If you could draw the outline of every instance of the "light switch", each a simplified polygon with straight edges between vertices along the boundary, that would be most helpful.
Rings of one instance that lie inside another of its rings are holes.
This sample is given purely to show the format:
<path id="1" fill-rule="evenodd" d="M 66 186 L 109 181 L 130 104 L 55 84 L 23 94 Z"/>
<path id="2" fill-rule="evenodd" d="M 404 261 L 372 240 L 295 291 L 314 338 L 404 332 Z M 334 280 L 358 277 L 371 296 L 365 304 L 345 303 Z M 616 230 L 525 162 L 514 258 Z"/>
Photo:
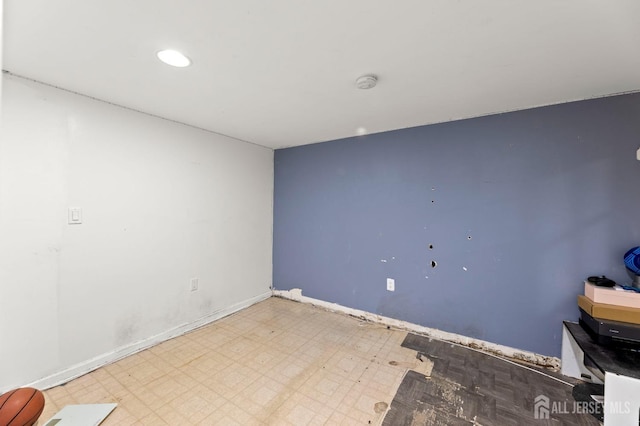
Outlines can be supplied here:
<path id="1" fill-rule="evenodd" d="M 82 222 L 82 209 L 80 208 L 74 207 L 70 207 L 69 210 L 68 223 L 71 224 L 81 224 Z"/>

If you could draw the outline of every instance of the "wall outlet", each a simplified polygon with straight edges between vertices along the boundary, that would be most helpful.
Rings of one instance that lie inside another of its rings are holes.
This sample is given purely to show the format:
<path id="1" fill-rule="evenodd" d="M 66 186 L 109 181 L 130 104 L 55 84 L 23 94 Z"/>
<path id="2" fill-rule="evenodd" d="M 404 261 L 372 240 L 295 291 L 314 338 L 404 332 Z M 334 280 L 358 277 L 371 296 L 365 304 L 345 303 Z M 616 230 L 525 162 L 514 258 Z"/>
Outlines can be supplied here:
<path id="1" fill-rule="evenodd" d="M 192 278 L 190 282 L 191 282 L 190 288 L 192 292 L 195 291 L 197 291 L 199 287 L 199 278 Z"/>
<path id="2" fill-rule="evenodd" d="M 387 290 L 390 291 L 395 291 L 395 280 L 391 278 L 387 278 Z"/>

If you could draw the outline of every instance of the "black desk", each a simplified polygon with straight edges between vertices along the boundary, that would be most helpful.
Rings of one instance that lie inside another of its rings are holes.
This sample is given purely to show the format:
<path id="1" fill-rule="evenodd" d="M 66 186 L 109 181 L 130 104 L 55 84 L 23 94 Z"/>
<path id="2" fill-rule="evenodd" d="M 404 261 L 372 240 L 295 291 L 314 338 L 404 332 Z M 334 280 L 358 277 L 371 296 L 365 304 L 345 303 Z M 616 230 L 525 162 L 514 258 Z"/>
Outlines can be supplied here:
<path id="1" fill-rule="evenodd" d="M 627 346 L 607 346 L 596 343 L 589 333 L 581 326 L 577 323 L 565 321 L 564 325 L 580 347 L 584 353 L 584 357 L 588 359 L 589 364 L 593 367 L 597 368 L 603 375 L 606 371 L 616 374 L 634 378 L 640 379 L 640 346 L 635 347 Z"/>
<path id="2" fill-rule="evenodd" d="M 604 407 L 604 426 L 611 426 L 638 425 L 640 414 L 640 352 L 637 348 L 612 346 L 604 346 L 596 343 L 589 334 L 578 323 L 565 321 L 563 325 L 562 360 L 562 373 L 568 376 L 600 383 L 602 378 L 605 384 Z"/>

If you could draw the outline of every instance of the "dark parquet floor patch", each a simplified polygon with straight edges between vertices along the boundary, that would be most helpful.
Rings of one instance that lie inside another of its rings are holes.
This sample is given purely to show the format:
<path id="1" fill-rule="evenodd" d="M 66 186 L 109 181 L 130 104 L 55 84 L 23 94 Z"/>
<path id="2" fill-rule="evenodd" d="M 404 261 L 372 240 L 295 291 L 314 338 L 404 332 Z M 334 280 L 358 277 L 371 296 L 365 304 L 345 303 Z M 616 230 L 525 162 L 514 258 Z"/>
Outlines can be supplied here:
<path id="1" fill-rule="evenodd" d="M 573 412 L 577 409 L 571 386 L 537 372 L 492 356 L 460 346 L 409 333 L 401 346 L 416 350 L 417 358 L 434 364 L 430 376 L 411 370 L 407 373 L 394 398 L 383 422 L 384 426 L 416 425 L 491 425 L 502 426 L 539 425 L 600 425 L 599 421 L 590 414 Z M 548 419 L 538 419 L 534 417 L 534 401 L 540 394 L 548 398 L 548 403 L 542 403 L 550 409 Z"/>

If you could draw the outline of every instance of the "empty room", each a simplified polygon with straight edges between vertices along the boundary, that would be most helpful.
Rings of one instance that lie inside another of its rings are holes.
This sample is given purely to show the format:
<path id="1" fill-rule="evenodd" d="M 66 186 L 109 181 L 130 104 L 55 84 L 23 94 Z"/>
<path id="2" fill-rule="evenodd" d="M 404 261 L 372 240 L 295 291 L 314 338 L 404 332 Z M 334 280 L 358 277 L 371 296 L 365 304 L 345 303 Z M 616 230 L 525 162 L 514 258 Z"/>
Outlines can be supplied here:
<path id="1" fill-rule="evenodd" d="M 157 425 L 637 425 L 640 408 L 640 5 L 639 1 L 351 1 L 305 2 L 288 0 L 194 1 L 1 0 L 0 221 L 0 426 Z"/>

